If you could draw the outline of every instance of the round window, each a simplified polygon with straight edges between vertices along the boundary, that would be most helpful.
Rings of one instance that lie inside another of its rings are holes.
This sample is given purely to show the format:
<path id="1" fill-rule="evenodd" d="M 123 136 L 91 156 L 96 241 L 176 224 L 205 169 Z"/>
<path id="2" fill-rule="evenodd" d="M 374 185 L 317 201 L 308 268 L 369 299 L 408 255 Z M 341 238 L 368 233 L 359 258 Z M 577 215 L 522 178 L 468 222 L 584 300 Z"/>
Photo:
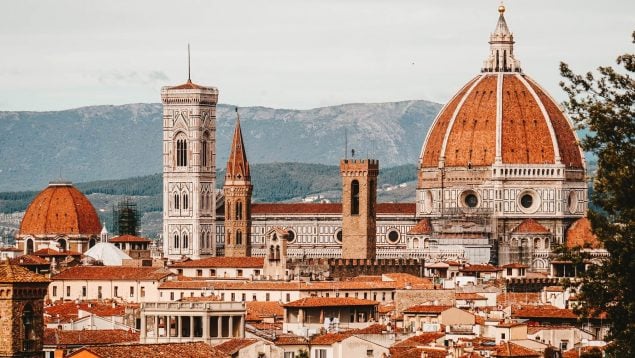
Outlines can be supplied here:
<path id="1" fill-rule="evenodd" d="M 341 229 L 336 232 L 335 237 L 336 242 L 340 243 L 341 245 L 342 241 L 342 233 Z"/>
<path id="2" fill-rule="evenodd" d="M 524 194 L 521 198 L 521 204 L 524 208 L 528 209 L 532 207 L 533 203 L 533 196 L 529 194 Z"/>
<path id="3" fill-rule="evenodd" d="M 292 230 L 288 230 L 288 242 L 293 242 L 295 239 L 295 234 Z"/>
<path id="4" fill-rule="evenodd" d="M 464 202 L 467 207 L 473 208 L 477 206 L 478 204 L 478 198 L 475 194 L 471 193 L 469 194 L 467 194 L 464 199 Z"/>
<path id="5" fill-rule="evenodd" d="M 399 238 L 399 232 L 395 230 L 393 230 L 388 233 L 387 238 L 389 242 L 393 243 L 393 244 L 398 242 Z"/>

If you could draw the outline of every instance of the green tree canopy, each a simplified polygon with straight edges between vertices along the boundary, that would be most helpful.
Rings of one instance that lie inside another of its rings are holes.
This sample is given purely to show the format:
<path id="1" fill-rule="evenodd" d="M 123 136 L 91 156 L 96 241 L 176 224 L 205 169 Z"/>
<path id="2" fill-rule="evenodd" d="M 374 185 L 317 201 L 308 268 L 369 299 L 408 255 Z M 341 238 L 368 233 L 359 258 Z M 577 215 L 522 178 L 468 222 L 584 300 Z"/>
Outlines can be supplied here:
<path id="1" fill-rule="evenodd" d="M 609 356 L 622 357 L 635 357 L 635 243 L 634 239 L 635 219 L 635 81 L 632 76 L 635 71 L 635 54 L 628 53 L 617 57 L 617 70 L 610 66 L 597 68 L 597 72 L 589 72 L 583 75 L 575 74 L 565 62 L 560 65 L 561 74 L 565 80 L 560 84 L 568 96 L 565 106 L 574 122 L 581 128 L 586 128 L 589 134 L 582 140 L 582 147 L 586 150 L 595 153 L 598 159 L 598 167 L 594 175 L 592 199 L 598 210 L 589 210 L 588 215 L 595 233 L 611 256 L 601 265 L 592 267 L 583 275 L 578 295 L 583 303 L 579 312 L 585 316 L 602 311 L 606 312 L 611 323 L 610 337 L 613 341 L 607 352 Z M 635 32 L 633 32 L 633 43 L 635 43 Z"/>

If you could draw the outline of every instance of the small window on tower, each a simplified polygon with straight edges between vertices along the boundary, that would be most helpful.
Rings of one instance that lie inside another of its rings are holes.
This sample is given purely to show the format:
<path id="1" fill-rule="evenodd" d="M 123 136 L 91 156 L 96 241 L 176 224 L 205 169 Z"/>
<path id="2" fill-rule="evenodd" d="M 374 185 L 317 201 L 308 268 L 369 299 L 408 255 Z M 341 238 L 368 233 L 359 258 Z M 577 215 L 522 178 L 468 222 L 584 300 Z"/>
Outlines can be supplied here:
<path id="1" fill-rule="evenodd" d="M 359 183 L 356 179 L 351 182 L 351 215 L 359 215 Z"/>

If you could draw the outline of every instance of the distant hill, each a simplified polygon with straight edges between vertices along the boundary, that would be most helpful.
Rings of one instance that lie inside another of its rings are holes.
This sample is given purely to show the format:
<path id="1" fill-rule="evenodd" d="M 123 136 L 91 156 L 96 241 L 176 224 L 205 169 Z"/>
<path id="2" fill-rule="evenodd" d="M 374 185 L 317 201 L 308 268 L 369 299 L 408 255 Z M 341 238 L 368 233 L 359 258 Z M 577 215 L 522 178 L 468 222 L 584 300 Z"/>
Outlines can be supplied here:
<path id="1" fill-rule="evenodd" d="M 339 201 L 341 186 L 341 180 L 338 167 L 319 164 L 295 163 L 271 163 L 269 164 L 255 164 L 251 166 L 252 181 L 254 186 L 253 200 L 261 202 L 297 201 L 307 196 L 327 193 L 329 198 Z M 90 198 L 96 208 L 105 214 L 113 202 L 125 197 L 131 197 L 138 205 L 141 212 L 162 211 L 162 177 L 160 173 L 151 175 L 115 180 L 104 180 L 74 184 L 77 188 Z M 416 166 L 411 164 L 388 168 L 380 168 L 379 186 L 392 186 L 416 180 Z M 20 192 L 0 192 L 0 213 L 23 212 L 39 191 L 22 191 Z M 222 189 L 224 174 L 221 170 L 218 174 L 219 179 L 217 187 Z"/>
<path id="2" fill-rule="evenodd" d="M 162 112 L 160 104 L 130 104 L 119 106 L 94 106 L 54 112 L 0 112 L 0 159 L 0 192 L 27 190 L 41 190 L 50 181 L 61 177 L 78 183 L 108 178 L 117 179 L 148 175 L 161 171 Z M 258 107 L 246 107 L 240 109 L 245 145 L 250 163 L 297 162 L 336 165 L 344 154 L 344 131 L 348 134 L 348 149 L 354 148 L 361 158 L 369 155 L 378 159 L 383 167 L 416 163 L 426 133 L 441 105 L 431 102 L 415 100 L 389 103 L 349 104 L 305 110 L 293 110 Z M 233 106 L 220 104 L 217 111 L 217 166 L 222 169 L 227 159 L 235 117 Z"/>

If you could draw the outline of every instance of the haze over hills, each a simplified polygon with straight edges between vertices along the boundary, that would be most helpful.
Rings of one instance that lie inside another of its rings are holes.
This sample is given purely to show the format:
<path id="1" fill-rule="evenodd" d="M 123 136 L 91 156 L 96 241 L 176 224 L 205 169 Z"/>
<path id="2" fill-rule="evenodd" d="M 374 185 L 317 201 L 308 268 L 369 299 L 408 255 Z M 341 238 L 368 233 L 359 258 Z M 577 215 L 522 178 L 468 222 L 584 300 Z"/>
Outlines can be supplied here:
<path id="1" fill-rule="evenodd" d="M 0 132 L 3 138 L 0 142 L 0 192 L 24 190 L 40 190 L 50 181 L 61 177 L 76 182 L 125 178 L 161 172 L 162 113 L 160 104 L 129 104 L 120 106 L 94 106 L 54 112 L 0 112 Z M 362 104 L 349 104 L 305 110 L 295 110 L 254 107 L 241 108 L 240 113 L 247 155 L 251 163 L 298 162 L 336 165 L 344 154 L 344 132 L 347 132 L 349 150 L 353 147 L 360 157 L 372 156 L 379 159 L 382 167 L 416 163 L 426 133 L 441 105 L 420 100 L 397 102 Z M 219 104 L 217 112 L 217 166 L 220 170 L 225 166 L 235 120 L 234 106 Z"/>

